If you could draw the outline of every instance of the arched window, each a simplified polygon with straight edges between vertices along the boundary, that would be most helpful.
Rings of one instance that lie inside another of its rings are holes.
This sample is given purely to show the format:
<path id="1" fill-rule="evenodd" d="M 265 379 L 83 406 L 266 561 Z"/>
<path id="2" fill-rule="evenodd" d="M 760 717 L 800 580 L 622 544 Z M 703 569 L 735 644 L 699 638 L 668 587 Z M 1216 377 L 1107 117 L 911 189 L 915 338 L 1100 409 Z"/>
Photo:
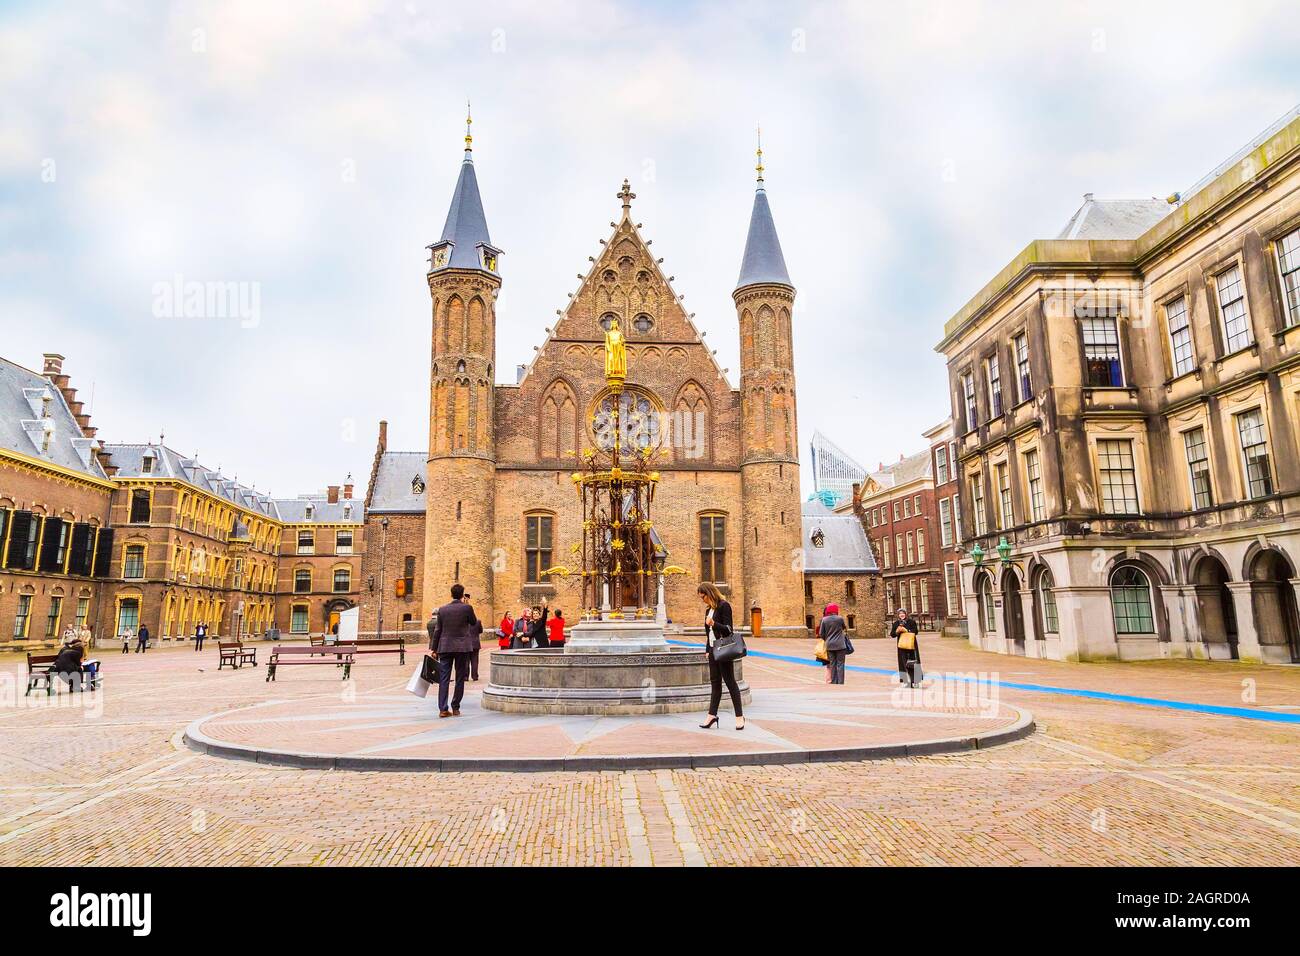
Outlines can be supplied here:
<path id="1" fill-rule="evenodd" d="M 340 567 L 333 570 L 333 591 L 337 593 L 345 593 L 351 590 L 351 569 L 348 567 Z"/>
<path id="2" fill-rule="evenodd" d="M 552 566 L 553 530 L 554 516 L 548 513 L 525 514 L 525 583 L 547 583 L 541 573 Z"/>
<path id="3" fill-rule="evenodd" d="M 1036 587 L 1041 628 L 1044 634 L 1059 632 L 1059 619 L 1056 600 L 1054 592 L 1054 579 L 1049 569 L 1043 569 L 1038 576 Z"/>
<path id="4" fill-rule="evenodd" d="M 996 614 L 993 591 L 990 579 L 987 575 L 982 578 L 978 592 L 980 609 L 984 630 L 988 633 L 995 633 L 997 629 Z"/>
<path id="5" fill-rule="evenodd" d="M 1138 566 L 1126 565 L 1115 570 L 1110 576 L 1110 587 L 1115 628 L 1117 634 L 1151 634 L 1156 632 L 1152 607 L 1151 587 L 1147 576 Z"/>

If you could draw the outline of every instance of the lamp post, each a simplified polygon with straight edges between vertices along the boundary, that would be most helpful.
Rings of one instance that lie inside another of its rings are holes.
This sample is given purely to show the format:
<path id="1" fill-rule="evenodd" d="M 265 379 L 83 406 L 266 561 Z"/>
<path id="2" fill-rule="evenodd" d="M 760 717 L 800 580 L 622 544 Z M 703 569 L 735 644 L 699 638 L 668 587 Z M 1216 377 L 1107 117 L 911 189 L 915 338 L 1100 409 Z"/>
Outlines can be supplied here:
<path id="1" fill-rule="evenodd" d="M 998 553 L 1000 562 L 1004 566 L 1010 563 L 1010 556 L 1012 549 L 1005 535 L 1002 535 L 996 549 Z"/>
<path id="2" fill-rule="evenodd" d="M 386 585 L 386 536 L 389 525 L 389 518 L 385 516 L 380 520 L 381 532 L 381 558 L 379 598 L 377 622 L 377 637 L 383 639 L 383 609 L 384 593 Z"/>
<path id="3" fill-rule="evenodd" d="M 985 553 L 977 540 L 970 552 L 970 555 L 977 569 L 982 567 Z"/>

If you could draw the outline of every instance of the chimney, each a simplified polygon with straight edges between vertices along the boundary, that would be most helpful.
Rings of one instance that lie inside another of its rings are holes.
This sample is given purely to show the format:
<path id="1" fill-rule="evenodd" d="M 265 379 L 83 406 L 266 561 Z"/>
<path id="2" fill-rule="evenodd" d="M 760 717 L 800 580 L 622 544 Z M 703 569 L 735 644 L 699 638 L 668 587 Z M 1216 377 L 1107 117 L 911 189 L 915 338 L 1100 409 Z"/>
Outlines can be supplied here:
<path id="1" fill-rule="evenodd" d="M 328 503 L 334 504 L 339 502 L 339 486 L 333 485 L 328 486 L 327 499 Z"/>
<path id="2" fill-rule="evenodd" d="M 354 486 L 351 474 L 349 473 L 343 487 L 343 498 L 351 500 L 353 497 Z"/>
<path id="3" fill-rule="evenodd" d="M 61 374 L 64 356 L 56 353 L 44 353 L 43 357 L 44 361 L 42 374 L 48 377 Z"/>
<path id="4" fill-rule="evenodd" d="M 386 420 L 381 420 L 379 423 L 379 431 L 378 444 L 381 452 L 386 451 L 387 449 L 387 428 L 388 424 Z"/>

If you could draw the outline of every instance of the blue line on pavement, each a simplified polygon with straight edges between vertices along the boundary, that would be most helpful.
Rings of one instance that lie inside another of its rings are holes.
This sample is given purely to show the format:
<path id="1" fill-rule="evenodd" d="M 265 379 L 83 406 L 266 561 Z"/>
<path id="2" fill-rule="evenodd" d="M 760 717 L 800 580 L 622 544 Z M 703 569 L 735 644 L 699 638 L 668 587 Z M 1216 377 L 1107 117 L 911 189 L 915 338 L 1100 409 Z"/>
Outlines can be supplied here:
<path id="1" fill-rule="evenodd" d="M 1269 722 L 1300 723 L 1300 714 L 1270 711 L 1120 694 L 1077 688 L 1063 687 L 974 678 L 960 675 L 940 674 L 930 675 L 941 679 L 969 683 L 983 683 L 1012 689 L 1093 699 L 1225 716 Z M 747 655 L 809 666 L 822 666 L 817 660 L 762 651 L 749 650 Z M 851 671 L 889 675 L 897 674 L 897 670 L 846 664 L 845 669 Z M 670 644 L 703 648 L 703 644 L 681 641 L 669 641 Z"/>

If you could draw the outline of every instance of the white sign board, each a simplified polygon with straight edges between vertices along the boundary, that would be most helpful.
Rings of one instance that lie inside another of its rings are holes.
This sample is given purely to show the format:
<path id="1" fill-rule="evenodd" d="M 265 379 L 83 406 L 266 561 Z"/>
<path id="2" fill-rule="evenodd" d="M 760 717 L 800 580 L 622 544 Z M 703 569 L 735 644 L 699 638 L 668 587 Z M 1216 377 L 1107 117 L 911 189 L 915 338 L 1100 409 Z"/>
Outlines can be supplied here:
<path id="1" fill-rule="evenodd" d="M 359 617 L 359 608 L 354 608 L 342 611 L 339 615 L 337 641 L 356 641 L 358 637 Z"/>

